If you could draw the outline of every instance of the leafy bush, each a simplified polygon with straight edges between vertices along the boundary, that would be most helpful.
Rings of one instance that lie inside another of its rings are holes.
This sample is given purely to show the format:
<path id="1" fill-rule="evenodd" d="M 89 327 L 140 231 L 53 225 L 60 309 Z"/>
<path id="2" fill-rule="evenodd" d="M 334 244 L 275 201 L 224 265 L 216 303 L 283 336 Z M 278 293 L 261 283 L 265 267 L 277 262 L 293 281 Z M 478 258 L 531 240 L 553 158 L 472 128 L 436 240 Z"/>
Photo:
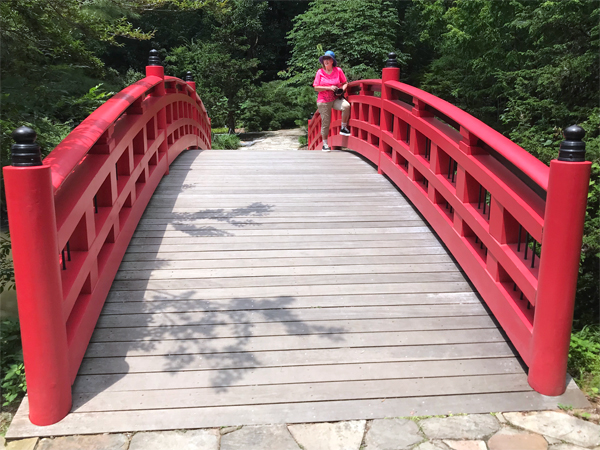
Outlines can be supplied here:
<path id="1" fill-rule="evenodd" d="M 308 137 L 304 135 L 300 136 L 299 135 L 298 141 L 300 146 L 303 147 L 307 146 L 308 144 Z"/>
<path id="2" fill-rule="evenodd" d="M 14 289 L 14 269 L 11 256 L 10 258 L 11 244 L 10 237 L 8 235 L 0 235 L 0 293 L 10 289 Z"/>
<path id="3" fill-rule="evenodd" d="M 213 128 L 212 127 L 211 132 L 213 135 L 218 134 L 223 134 L 228 133 L 228 128 L 226 127 L 222 127 L 218 128 Z"/>
<path id="4" fill-rule="evenodd" d="M 573 376 L 581 388 L 590 395 L 597 396 L 600 392 L 600 327 L 585 327 L 581 330 L 577 331 L 572 334 L 569 354 L 568 369 L 569 373 Z"/>
<path id="5" fill-rule="evenodd" d="M 293 128 L 299 120 L 305 125 L 309 113 L 316 109 L 316 97 L 313 88 L 309 86 L 298 88 L 287 86 L 281 81 L 275 81 L 265 83 L 251 91 L 248 99 L 241 106 L 242 114 L 241 119 L 247 131 L 277 130 L 283 128 Z"/>
<path id="6" fill-rule="evenodd" d="M 2 390 L 3 406 L 7 406 L 16 401 L 26 393 L 26 384 L 21 343 L 19 323 L 17 319 L 3 319 L 0 325 L 0 378 Z"/>
<path id="7" fill-rule="evenodd" d="M 234 134 L 220 134 L 214 136 L 212 142 L 212 149 L 236 149 L 241 146 L 239 137 Z"/>

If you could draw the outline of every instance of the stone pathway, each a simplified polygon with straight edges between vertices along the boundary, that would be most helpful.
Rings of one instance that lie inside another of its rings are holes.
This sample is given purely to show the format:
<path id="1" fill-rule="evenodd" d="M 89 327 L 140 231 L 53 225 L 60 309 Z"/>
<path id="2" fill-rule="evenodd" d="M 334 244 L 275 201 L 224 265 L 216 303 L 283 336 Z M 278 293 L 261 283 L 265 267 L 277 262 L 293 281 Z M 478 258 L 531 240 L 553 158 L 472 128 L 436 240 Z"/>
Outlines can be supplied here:
<path id="1" fill-rule="evenodd" d="M 306 132 L 298 127 L 297 129 L 292 129 L 252 133 L 246 133 L 239 135 L 243 146 L 238 150 L 248 150 L 246 149 L 259 150 L 286 151 L 299 149 L 300 145 L 298 139 L 301 136 L 306 134 Z"/>
<path id="2" fill-rule="evenodd" d="M 590 450 L 600 450 L 600 425 L 582 420 L 560 411 L 547 411 L 525 413 L 515 412 L 450 416 L 446 417 L 396 418 L 309 424 L 284 424 L 154 432 L 140 432 L 133 434 L 111 434 L 46 438 L 35 438 L 12 441 L 7 444 L 0 437 L 0 449 L 13 450 L 355 450 Z"/>

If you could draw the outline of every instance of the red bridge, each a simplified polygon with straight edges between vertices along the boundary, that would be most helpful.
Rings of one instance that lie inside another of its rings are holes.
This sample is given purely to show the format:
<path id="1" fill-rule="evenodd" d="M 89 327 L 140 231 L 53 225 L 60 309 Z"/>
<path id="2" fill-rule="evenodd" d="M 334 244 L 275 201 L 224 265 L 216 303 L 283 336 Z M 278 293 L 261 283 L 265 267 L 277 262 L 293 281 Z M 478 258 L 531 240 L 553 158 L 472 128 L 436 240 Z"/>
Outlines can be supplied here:
<path id="1" fill-rule="evenodd" d="M 584 161 L 583 129 L 568 127 L 557 159 L 548 167 L 521 148 L 465 112 L 428 93 L 399 82 L 400 71 L 392 53 L 381 79 L 351 82 L 351 137 L 339 136 L 341 119 L 335 111 L 330 130 L 329 145 L 355 152 L 210 152 L 210 120 L 192 82 L 166 76 L 157 57 L 152 54 L 145 78 L 120 92 L 86 119 L 42 162 L 32 130 L 17 129 L 12 166 L 4 169 L 28 389 L 28 394 L 8 433 L 10 437 L 211 426 L 274 422 L 304 422 L 428 414 L 552 408 L 559 402 L 584 406 L 584 395 L 567 383 L 566 368 L 591 163 Z M 309 150 L 321 149 L 319 113 L 308 124 Z"/>

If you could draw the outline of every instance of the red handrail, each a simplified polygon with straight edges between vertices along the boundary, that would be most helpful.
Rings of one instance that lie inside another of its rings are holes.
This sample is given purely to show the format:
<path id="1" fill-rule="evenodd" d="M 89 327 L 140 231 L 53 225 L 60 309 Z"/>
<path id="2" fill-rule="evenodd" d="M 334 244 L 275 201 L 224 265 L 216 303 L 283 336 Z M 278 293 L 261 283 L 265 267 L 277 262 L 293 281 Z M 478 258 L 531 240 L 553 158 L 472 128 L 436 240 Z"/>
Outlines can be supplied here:
<path id="1" fill-rule="evenodd" d="M 340 136 L 341 114 L 334 110 L 328 138 L 329 145 L 352 149 L 370 160 L 402 190 L 438 234 L 477 289 L 530 369 L 529 382 L 538 392 L 548 395 L 560 395 L 565 391 L 566 367 L 591 162 L 552 161 L 550 168 L 517 145 L 469 114 L 441 99 L 421 90 L 399 82 L 399 68 L 384 68 L 381 80 L 362 80 L 350 83 L 350 89 L 360 87 L 360 94 L 350 95 L 351 111 L 351 136 Z M 318 111 L 308 123 L 309 150 L 321 149 L 321 120 Z"/>
<path id="2" fill-rule="evenodd" d="M 21 325 L 24 358 L 30 409 L 30 420 L 37 425 L 49 425 L 63 418 L 71 408 L 71 385 L 74 380 L 115 275 L 140 218 L 161 178 L 168 173 L 169 164 L 184 150 L 190 148 L 210 149 L 210 120 L 195 90 L 195 83 L 164 76 L 163 66 L 147 66 L 145 78 L 124 89 L 91 114 L 45 158 L 42 165 L 31 167 L 4 167 L 4 176 Z"/>

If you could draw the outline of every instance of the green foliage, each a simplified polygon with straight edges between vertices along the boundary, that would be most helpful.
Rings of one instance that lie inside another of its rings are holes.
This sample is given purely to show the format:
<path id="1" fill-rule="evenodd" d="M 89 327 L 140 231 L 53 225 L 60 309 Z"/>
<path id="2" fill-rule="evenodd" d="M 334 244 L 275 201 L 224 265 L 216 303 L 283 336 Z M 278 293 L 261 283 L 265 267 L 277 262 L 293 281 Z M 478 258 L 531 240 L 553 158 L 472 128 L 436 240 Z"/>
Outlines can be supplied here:
<path id="1" fill-rule="evenodd" d="M 7 232 L 5 235 L 0 235 L 0 293 L 1 293 L 7 290 L 14 289 L 14 269 L 11 256 L 11 244 L 9 236 Z"/>
<path id="2" fill-rule="evenodd" d="M 14 142 L 11 135 L 14 130 L 23 125 L 33 128 L 36 132 L 38 137 L 36 142 L 40 145 L 43 158 L 70 133 L 69 132 L 110 97 L 113 93 L 103 91 L 101 84 L 92 86 L 86 91 L 81 91 L 81 86 L 67 90 L 52 90 L 52 83 L 42 84 L 36 88 L 31 85 L 31 90 L 25 89 L 20 95 L 16 86 L 12 84 L 16 80 L 8 76 L 3 87 L 4 91 L 1 95 L 2 107 L 0 111 L 0 154 L 2 166 L 10 164 L 10 147 Z M 2 190 L 0 201 L 1 209 L 5 209 L 4 190 Z M 82 78 L 87 81 L 89 86 L 89 78 Z M 0 181 L 4 180 L 0 172 Z"/>
<path id="3" fill-rule="evenodd" d="M 213 136 L 212 141 L 212 149 L 236 149 L 241 146 L 241 142 L 238 136 L 234 134 L 218 134 Z"/>
<path id="4" fill-rule="evenodd" d="M 575 379 L 580 387 L 590 395 L 597 396 L 600 392 L 600 326 L 589 327 L 587 326 L 581 330 L 573 333 L 571 337 L 568 365 L 568 371 Z"/>
<path id="5" fill-rule="evenodd" d="M 563 410 L 564 411 L 571 411 L 573 410 L 573 406 L 571 405 L 567 405 L 560 403 L 557 404 L 557 405 L 559 409 Z"/>
<path id="6" fill-rule="evenodd" d="M 389 52 L 394 50 L 398 28 L 398 12 L 392 2 L 381 0 L 347 0 L 343 2 L 328 0 L 314 0 L 306 12 L 294 18 L 294 28 L 287 36 L 293 48 L 288 68 L 282 75 L 292 84 L 298 86 L 311 86 L 316 72 L 321 66 L 318 61 L 324 50 L 333 50 L 336 54 L 336 59 L 350 80 L 370 78 L 380 78 L 381 70 Z M 405 60 L 405 54 L 397 52 L 400 62 Z"/>
<path id="7" fill-rule="evenodd" d="M 246 99 L 253 82 L 261 75 L 258 69 L 259 60 L 253 56 L 262 28 L 261 18 L 267 6 L 266 2 L 255 2 L 251 0 L 230 0 L 225 8 L 220 8 L 208 11 L 203 25 L 210 28 L 211 39 L 204 41 L 197 40 L 185 45 L 173 49 L 165 59 L 168 70 L 178 74 L 183 74 L 189 70 L 193 72 L 196 78 L 197 89 L 215 125 L 227 125 L 230 132 L 234 132 L 239 115 L 241 103 Z"/>
<path id="8" fill-rule="evenodd" d="M 3 406 L 8 406 L 23 396 L 26 392 L 26 383 L 25 379 L 19 323 L 17 319 L 3 319 L 0 325 L 0 379 L 2 390 Z"/>
<path id="9" fill-rule="evenodd" d="M 299 136 L 298 140 L 299 144 L 300 147 L 304 147 L 308 145 L 308 136 L 304 135 L 300 136 Z"/>
<path id="10" fill-rule="evenodd" d="M 103 64 L 94 51 L 100 42 L 108 43 L 112 45 L 124 45 L 119 39 L 147 40 L 152 38 L 153 31 L 144 31 L 132 25 L 131 20 L 143 11 L 171 4 L 179 8 L 202 8 L 207 1 L 174 0 L 54 0 L 50 2 L 45 0 L 5 0 L 0 3 L 0 38 L 3 44 L 0 53 L 1 60 L 12 62 L 7 69 L 4 64 L 2 70 L 20 73 L 28 70 L 30 64 L 61 63 L 86 66 L 98 70 L 102 70 Z"/>
<path id="11" fill-rule="evenodd" d="M 575 315 L 576 325 L 580 327 L 588 323 L 597 323 L 600 312 L 599 297 L 600 211 L 600 111 L 597 92 L 600 81 L 600 40 L 599 31 L 600 3 L 577 0 L 548 1 L 544 0 L 517 0 L 505 1 L 483 0 L 415 0 L 405 11 L 404 24 L 408 24 L 413 35 L 408 37 L 405 49 L 411 51 L 424 50 L 425 56 L 413 54 L 414 68 L 422 72 L 410 77 L 421 82 L 420 87 L 466 110 L 506 136 L 546 163 L 557 156 L 563 128 L 578 123 L 586 129 L 587 156 L 593 165 L 585 228 Z"/>
<path id="12" fill-rule="evenodd" d="M 272 81 L 252 90 L 247 100 L 241 106 L 242 113 L 241 118 L 247 131 L 276 130 L 282 128 L 290 128 L 295 126 L 298 119 L 302 117 L 308 117 L 309 112 L 314 108 L 314 90 L 310 87 L 295 88 L 286 86 L 280 81 Z"/>

